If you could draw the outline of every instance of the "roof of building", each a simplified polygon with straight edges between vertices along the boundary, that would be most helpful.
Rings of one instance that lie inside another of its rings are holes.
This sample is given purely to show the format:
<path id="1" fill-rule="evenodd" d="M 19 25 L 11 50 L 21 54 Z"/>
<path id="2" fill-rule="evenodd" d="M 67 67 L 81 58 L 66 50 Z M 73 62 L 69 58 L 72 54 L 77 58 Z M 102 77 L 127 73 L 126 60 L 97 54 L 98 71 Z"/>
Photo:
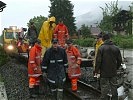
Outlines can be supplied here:
<path id="1" fill-rule="evenodd" d="M 101 31 L 102 30 L 98 27 L 91 27 L 90 30 L 92 35 L 98 35 Z"/>

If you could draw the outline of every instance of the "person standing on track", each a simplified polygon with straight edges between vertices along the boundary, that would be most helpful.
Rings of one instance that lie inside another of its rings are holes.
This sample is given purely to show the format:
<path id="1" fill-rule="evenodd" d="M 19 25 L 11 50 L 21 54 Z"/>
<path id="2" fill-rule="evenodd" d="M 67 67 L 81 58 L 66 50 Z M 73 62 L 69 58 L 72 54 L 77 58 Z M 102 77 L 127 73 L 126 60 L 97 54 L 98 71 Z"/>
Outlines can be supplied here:
<path id="1" fill-rule="evenodd" d="M 98 74 L 100 74 L 100 80 L 101 92 L 101 96 L 100 100 L 108 100 L 108 96 L 107 95 L 111 89 L 112 98 L 111 96 L 112 99 L 110 100 L 118 100 L 117 85 L 116 86 L 117 82 L 117 69 L 119 69 L 119 66 L 120 68 L 122 62 L 122 58 L 121 53 L 118 47 L 116 47 L 110 39 L 110 35 L 109 34 L 105 34 L 104 36 L 103 34 L 103 39 L 104 43 L 100 46 L 97 53 L 96 60 L 95 74 L 99 76 Z"/>
<path id="2" fill-rule="evenodd" d="M 29 39 L 29 43 L 32 47 L 34 44 L 35 39 L 36 40 L 38 36 L 36 26 L 35 28 L 34 22 L 30 22 L 30 24 L 28 29 L 27 38 Z"/>
<path id="3" fill-rule="evenodd" d="M 54 98 L 51 100 L 63 100 L 63 86 L 66 79 L 66 71 L 68 60 L 67 62 L 67 57 L 66 53 L 64 49 L 59 47 L 58 44 L 58 40 L 56 39 L 52 39 L 52 47 L 45 51 L 47 52 L 44 55 L 44 57 L 42 63 L 42 67 L 43 75 L 44 73 L 47 77 L 48 82 L 50 86 L 52 94 L 54 95 L 50 97 Z"/>
<path id="4" fill-rule="evenodd" d="M 78 87 L 77 88 L 77 83 L 78 79 L 81 75 L 81 71 L 80 67 L 81 61 L 81 55 L 78 49 L 74 46 L 73 47 L 72 40 L 70 39 L 68 40 L 67 40 L 66 44 L 67 42 L 67 47 L 66 51 L 68 60 L 68 76 L 71 81 L 72 88 L 71 86 L 72 91 L 77 91 Z"/>
<path id="5" fill-rule="evenodd" d="M 58 39 L 59 43 L 58 41 L 60 47 L 65 48 L 66 40 L 69 39 L 68 29 L 65 24 L 64 24 L 62 19 L 60 19 L 58 24 L 55 28 L 54 32 L 54 36 L 53 37 Z"/>
<path id="6" fill-rule="evenodd" d="M 39 39 L 41 40 L 42 52 L 42 59 L 43 57 L 43 56 L 46 50 L 51 47 L 51 41 L 52 39 L 55 26 L 56 26 L 55 21 L 56 20 L 54 16 L 50 17 L 46 22 L 45 20 L 41 28 L 38 38 Z"/>
<path id="7" fill-rule="evenodd" d="M 31 49 L 29 53 L 28 67 L 28 71 L 29 83 L 29 87 L 30 97 L 33 98 L 37 97 L 39 95 L 39 91 L 40 79 L 41 74 L 42 76 L 41 65 L 40 67 L 41 61 L 41 49 L 42 49 L 40 44 L 41 42 L 38 38 L 35 42 L 35 44 Z"/>
<path id="8" fill-rule="evenodd" d="M 102 32 L 98 34 L 96 38 L 96 43 L 94 49 L 95 47 L 95 51 L 94 62 L 94 71 L 95 69 L 95 65 L 96 61 L 95 63 L 97 54 L 99 48 L 103 43 L 102 37 L 103 33 Z"/>

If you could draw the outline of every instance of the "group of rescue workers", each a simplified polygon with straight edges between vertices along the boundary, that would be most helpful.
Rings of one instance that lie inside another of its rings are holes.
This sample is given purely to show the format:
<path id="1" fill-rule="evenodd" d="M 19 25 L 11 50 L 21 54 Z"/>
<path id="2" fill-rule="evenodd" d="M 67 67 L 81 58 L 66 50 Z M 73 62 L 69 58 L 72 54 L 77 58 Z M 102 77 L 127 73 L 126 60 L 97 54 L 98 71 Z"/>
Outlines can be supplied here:
<path id="1" fill-rule="evenodd" d="M 56 20 L 55 17 L 50 17 L 46 22 L 45 20 L 41 28 L 39 35 L 37 37 L 37 32 L 35 27 L 34 26 L 31 22 L 31 26 L 28 30 L 28 35 L 34 42 L 29 54 L 28 68 L 29 84 L 30 97 L 34 98 L 38 96 L 39 94 L 39 88 L 41 76 L 45 78 L 47 78 L 48 84 L 50 88 L 51 94 L 54 96 L 51 96 L 52 100 L 63 100 L 63 88 L 67 75 L 70 80 L 71 84 L 71 90 L 73 91 L 77 91 L 78 87 L 77 86 L 77 82 L 81 74 L 80 63 L 81 65 L 81 55 L 79 50 L 73 45 L 72 41 L 73 40 L 69 38 L 69 33 L 67 28 L 64 24 L 62 19 L 60 19 L 58 25 L 54 24 Z M 97 37 L 97 41 L 95 47 L 94 69 L 94 76 L 99 77 L 99 73 L 100 75 L 100 79 L 101 93 L 101 100 L 107 100 L 108 96 L 107 95 L 110 90 L 108 87 L 112 88 L 111 89 L 112 96 L 112 100 L 118 100 L 117 87 L 112 84 L 116 84 L 117 80 L 116 79 L 116 73 L 117 69 L 121 66 L 122 60 L 121 53 L 120 55 L 120 50 L 114 45 L 110 39 L 109 33 L 104 35 L 101 32 Z"/>
<path id="2" fill-rule="evenodd" d="M 69 35 L 67 27 L 63 24 L 63 20 L 61 18 L 59 21 L 58 25 L 55 24 L 55 17 L 50 17 L 46 22 L 45 20 L 41 28 L 40 32 L 38 36 L 36 35 L 37 33 L 36 29 L 32 23 L 28 30 L 28 36 L 31 40 L 30 44 L 31 43 L 34 44 L 30 50 L 29 55 L 28 67 L 29 85 L 30 97 L 34 98 L 38 96 L 39 94 L 40 77 L 43 76 L 45 77 L 43 78 L 47 78 L 48 84 L 50 88 L 51 94 L 54 96 L 51 96 L 52 100 L 62 100 L 63 98 L 63 86 L 67 76 L 65 75 L 69 75 L 68 76 L 71 81 L 72 88 L 71 86 L 72 91 L 77 91 L 77 81 L 78 79 L 81 75 L 81 71 L 80 67 L 81 61 L 81 56 L 79 51 L 74 45 L 73 47 L 72 41 L 73 40 L 69 39 Z"/>

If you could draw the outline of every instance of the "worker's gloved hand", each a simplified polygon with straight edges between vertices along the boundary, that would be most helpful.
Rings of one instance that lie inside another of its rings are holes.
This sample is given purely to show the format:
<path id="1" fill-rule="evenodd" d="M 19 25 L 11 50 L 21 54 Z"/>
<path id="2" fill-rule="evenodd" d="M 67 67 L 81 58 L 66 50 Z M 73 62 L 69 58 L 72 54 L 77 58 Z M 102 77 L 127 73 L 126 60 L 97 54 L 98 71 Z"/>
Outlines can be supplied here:
<path id="1" fill-rule="evenodd" d="M 47 77 L 47 73 L 43 72 L 42 76 L 45 78 Z"/>
<path id="2" fill-rule="evenodd" d="M 122 68 L 125 69 L 127 68 L 125 64 L 121 64 Z"/>
<path id="3" fill-rule="evenodd" d="M 76 68 L 80 65 L 76 64 L 75 64 L 71 67 L 74 68 Z"/>
<path id="4" fill-rule="evenodd" d="M 34 73 L 38 74 L 36 73 L 40 72 L 37 70 L 39 70 L 36 66 L 34 69 Z"/>
<path id="5" fill-rule="evenodd" d="M 100 78 L 100 74 L 98 72 L 97 77 L 98 78 Z"/>
<path id="6" fill-rule="evenodd" d="M 94 76 L 94 78 L 100 78 L 100 74 L 99 73 L 95 73 Z"/>
<path id="7" fill-rule="evenodd" d="M 77 62 L 75 65 L 76 68 L 80 66 L 79 65 Z"/>
<path id="8" fill-rule="evenodd" d="M 35 66 L 34 71 L 37 71 L 37 67 L 36 68 Z"/>
<path id="9" fill-rule="evenodd" d="M 68 68 L 66 68 L 66 73 L 68 73 Z"/>

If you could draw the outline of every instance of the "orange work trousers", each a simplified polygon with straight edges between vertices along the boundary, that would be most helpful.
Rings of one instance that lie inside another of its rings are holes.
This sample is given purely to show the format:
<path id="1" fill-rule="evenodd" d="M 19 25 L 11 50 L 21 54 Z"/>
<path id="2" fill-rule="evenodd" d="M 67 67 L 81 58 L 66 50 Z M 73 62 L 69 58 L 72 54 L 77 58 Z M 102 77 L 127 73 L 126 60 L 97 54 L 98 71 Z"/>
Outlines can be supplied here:
<path id="1" fill-rule="evenodd" d="M 30 88 L 34 88 L 35 85 L 40 85 L 40 77 L 29 77 L 29 86 Z"/>
<path id="2" fill-rule="evenodd" d="M 72 78 L 71 81 L 71 87 L 72 91 L 77 91 L 78 86 L 77 88 L 77 82 L 78 78 Z"/>

